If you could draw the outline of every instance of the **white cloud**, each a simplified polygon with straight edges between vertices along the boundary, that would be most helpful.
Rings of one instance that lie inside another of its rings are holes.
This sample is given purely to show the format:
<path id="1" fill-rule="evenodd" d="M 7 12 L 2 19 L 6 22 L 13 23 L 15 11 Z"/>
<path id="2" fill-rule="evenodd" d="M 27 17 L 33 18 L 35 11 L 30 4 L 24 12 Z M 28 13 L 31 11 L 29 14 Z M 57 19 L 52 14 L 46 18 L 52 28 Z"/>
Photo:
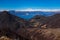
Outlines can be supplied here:
<path id="1" fill-rule="evenodd" d="M 14 11 L 39 11 L 50 12 L 57 12 L 58 11 L 59 13 L 60 9 L 36 9 L 28 8 L 26 9 L 17 9 Z M 0 11 L 4 11 L 4 10 L 0 10 Z M 7 11 L 8 11 L 10 10 L 5 10 Z"/>
<path id="2" fill-rule="evenodd" d="M 53 12 L 54 11 L 60 11 L 60 9 L 35 9 L 30 8 L 26 9 L 18 10 L 20 11 L 46 11 L 44 12 L 49 11 L 47 12 L 51 11 Z"/>
<path id="3" fill-rule="evenodd" d="M 19 11 L 35 11 L 31 8 L 27 8 L 29 9 L 23 9 Z"/>

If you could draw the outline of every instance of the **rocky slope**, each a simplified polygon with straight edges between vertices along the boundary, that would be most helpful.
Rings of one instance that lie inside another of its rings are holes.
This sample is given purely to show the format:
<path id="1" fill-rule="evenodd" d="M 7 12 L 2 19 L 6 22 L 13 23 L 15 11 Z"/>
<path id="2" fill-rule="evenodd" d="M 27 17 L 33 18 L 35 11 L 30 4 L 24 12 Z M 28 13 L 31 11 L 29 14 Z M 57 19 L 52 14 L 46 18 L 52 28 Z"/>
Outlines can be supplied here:
<path id="1" fill-rule="evenodd" d="M 45 25 L 48 20 L 48 17 L 46 17 L 41 15 L 37 15 L 35 16 L 29 20 L 30 24 L 30 26 L 37 28 L 41 28 L 41 26 Z"/>

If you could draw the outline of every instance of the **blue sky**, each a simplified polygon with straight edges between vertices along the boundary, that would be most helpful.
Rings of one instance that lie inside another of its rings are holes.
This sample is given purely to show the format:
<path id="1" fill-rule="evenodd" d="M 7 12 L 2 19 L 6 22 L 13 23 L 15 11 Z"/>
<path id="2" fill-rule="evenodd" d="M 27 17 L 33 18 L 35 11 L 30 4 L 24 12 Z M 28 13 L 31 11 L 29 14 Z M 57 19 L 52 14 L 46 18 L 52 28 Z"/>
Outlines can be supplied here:
<path id="1" fill-rule="evenodd" d="M 23 9 L 31 8 L 36 9 L 60 9 L 60 0 L 0 0 L 0 10 L 12 10 L 12 9 L 16 10 L 20 9 L 18 10 Z"/>

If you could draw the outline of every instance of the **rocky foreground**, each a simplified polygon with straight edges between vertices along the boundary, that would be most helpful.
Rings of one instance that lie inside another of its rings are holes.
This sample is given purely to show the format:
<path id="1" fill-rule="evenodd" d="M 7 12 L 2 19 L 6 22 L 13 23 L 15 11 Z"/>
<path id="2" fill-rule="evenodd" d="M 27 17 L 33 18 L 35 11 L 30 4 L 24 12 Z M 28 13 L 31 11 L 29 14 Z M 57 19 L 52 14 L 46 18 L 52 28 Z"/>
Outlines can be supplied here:
<path id="1" fill-rule="evenodd" d="M 41 29 L 37 28 L 39 29 L 33 28 L 29 28 L 27 29 L 23 29 L 19 30 L 18 34 L 22 37 L 20 37 L 16 36 L 19 38 L 13 38 L 14 36 L 11 38 L 6 36 L 2 36 L 1 35 L 0 40 L 60 40 L 60 30 L 59 32 L 60 29 L 59 28 L 55 29 Z M 11 34 L 11 36 L 12 36 L 12 35 Z"/>
<path id="2" fill-rule="evenodd" d="M 0 12 L 0 40 L 60 40 L 60 14 L 56 14 L 52 16 L 48 17 L 38 15 L 32 18 L 28 21 L 25 20 L 21 18 L 14 15 L 11 15 L 9 12 L 5 11 L 4 12 Z"/>

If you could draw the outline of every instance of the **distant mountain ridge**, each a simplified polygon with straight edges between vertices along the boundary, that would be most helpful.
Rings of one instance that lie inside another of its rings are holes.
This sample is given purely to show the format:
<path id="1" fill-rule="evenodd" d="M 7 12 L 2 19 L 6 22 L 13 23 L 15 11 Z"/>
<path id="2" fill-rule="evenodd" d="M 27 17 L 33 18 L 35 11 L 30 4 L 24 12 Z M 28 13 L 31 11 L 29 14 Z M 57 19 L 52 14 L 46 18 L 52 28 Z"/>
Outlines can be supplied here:
<path id="1" fill-rule="evenodd" d="M 37 15 L 49 16 L 51 16 L 55 14 L 57 12 L 49 12 L 37 11 L 30 11 L 32 12 L 26 11 L 16 11 L 12 10 L 14 11 L 9 11 L 10 13 L 17 16 L 25 19 L 28 20 Z"/>

